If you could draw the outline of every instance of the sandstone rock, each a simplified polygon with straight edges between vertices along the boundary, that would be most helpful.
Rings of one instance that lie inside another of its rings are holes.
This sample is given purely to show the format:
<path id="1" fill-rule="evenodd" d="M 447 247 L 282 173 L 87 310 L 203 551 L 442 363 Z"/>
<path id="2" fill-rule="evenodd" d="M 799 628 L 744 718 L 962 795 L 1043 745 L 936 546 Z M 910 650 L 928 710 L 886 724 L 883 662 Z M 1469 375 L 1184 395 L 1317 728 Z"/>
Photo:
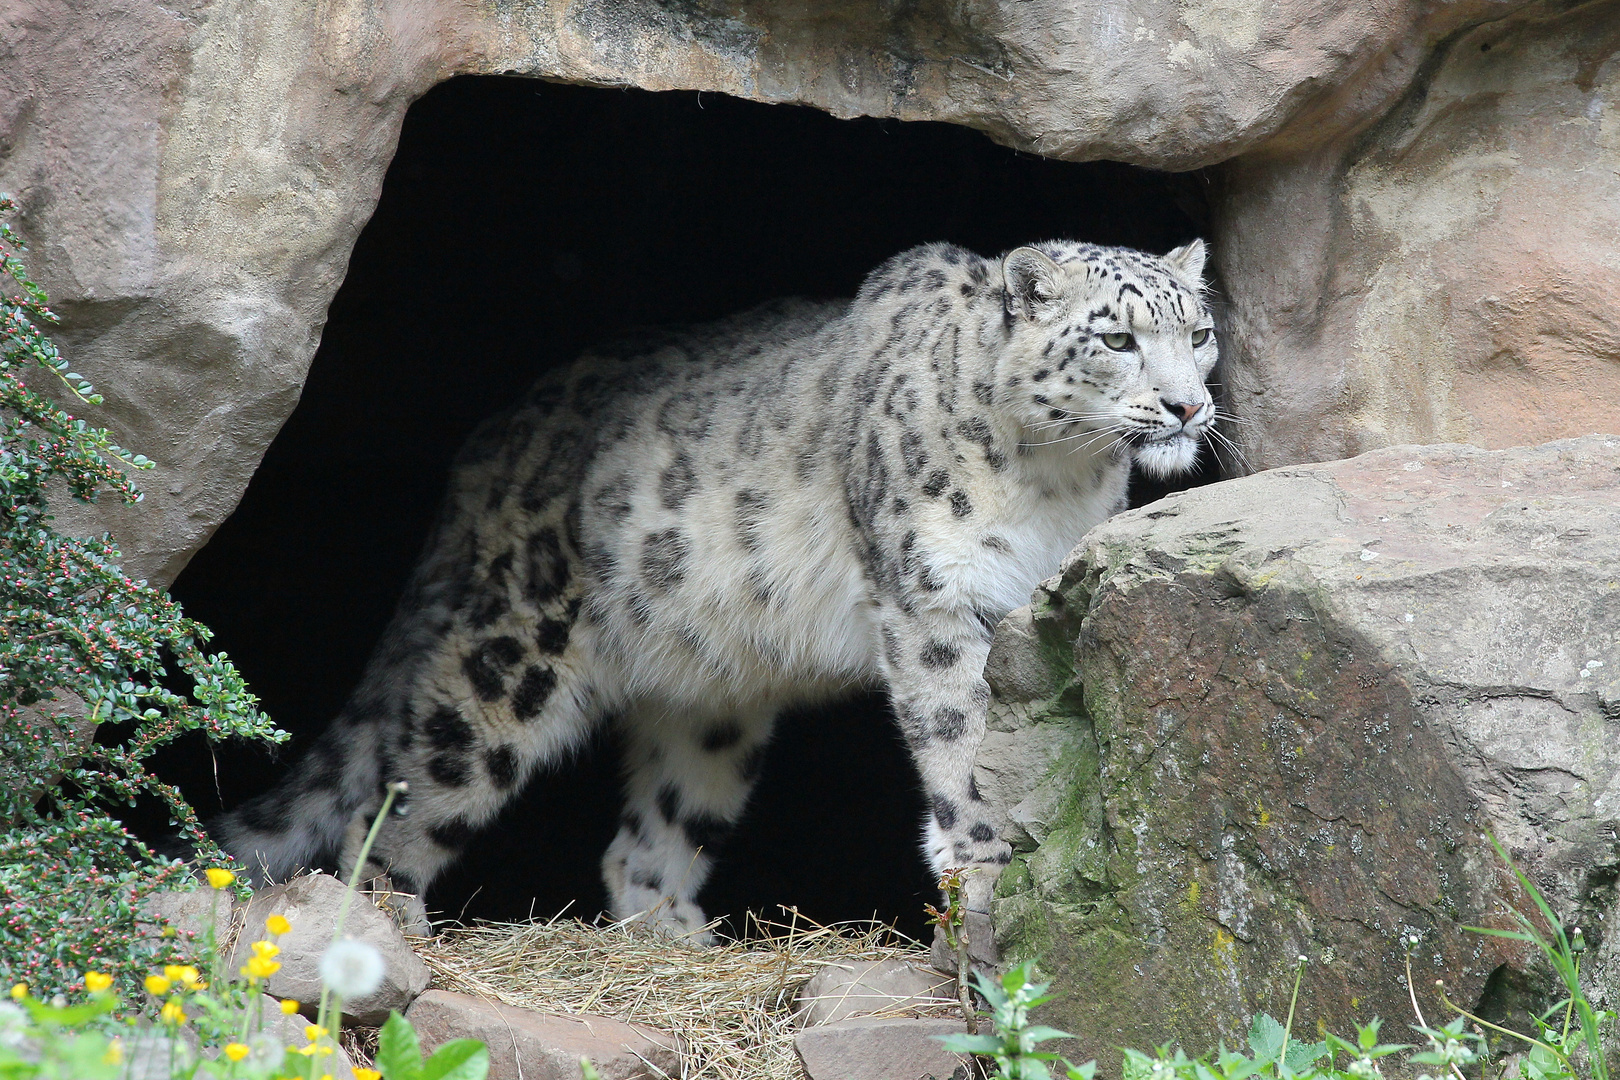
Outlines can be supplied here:
<path id="1" fill-rule="evenodd" d="M 854 1017 L 877 1015 L 899 1016 L 921 1008 L 953 1005 L 957 1001 L 954 980 L 949 977 L 902 960 L 835 963 L 822 968 L 801 989 L 796 999 L 796 1014 L 801 1027 L 826 1024 Z"/>
<path id="2" fill-rule="evenodd" d="M 996 944 L 991 914 L 991 900 L 989 892 L 995 883 L 985 879 L 969 898 L 965 892 L 963 897 L 971 905 L 965 913 L 962 930 L 967 939 L 967 955 L 970 986 L 973 972 L 988 976 L 993 974 L 1000 964 L 1001 956 Z M 957 950 L 951 946 L 940 929 L 936 926 L 930 946 L 930 964 L 935 970 L 955 976 L 960 962 Z"/>
<path id="3" fill-rule="evenodd" d="M 59 335 L 75 365 L 107 391 L 106 423 L 162 466 L 144 480 L 149 499 L 134 514 L 109 502 L 62 515 L 70 528 L 114 530 L 131 573 L 168 583 L 232 508 L 294 403 L 355 239 L 374 206 L 408 104 L 436 82 L 460 72 L 514 72 L 571 82 L 720 91 L 767 102 L 806 102 L 841 116 L 872 115 L 967 124 L 1019 148 L 1066 160 L 1108 158 L 1182 170 L 1247 157 L 1224 178 L 1215 238 L 1234 305 L 1227 349 L 1238 359 L 1237 406 L 1279 432 L 1250 451 L 1261 464 L 1328 456 L 1396 438 L 1526 438 L 1509 413 L 1545 433 L 1605 356 L 1614 273 L 1601 256 L 1613 242 L 1613 46 L 1600 33 L 1614 6 L 1598 3 L 1544 23 L 1518 0 L 1349 0 L 1326 18 L 1311 4 L 1200 0 L 1121 13 L 1107 0 L 1051 5 L 928 2 L 920 6 L 715 2 L 683 6 L 616 0 L 483 6 L 465 0 L 144 4 L 15 0 L 0 31 L 0 188 L 19 195 L 35 273 L 67 321 Z M 1412 86 L 1439 41 L 1457 58 L 1429 85 Z M 1413 106 L 1391 117 L 1355 164 L 1344 156 L 1409 91 Z M 1438 322 L 1418 301 L 1457 296 Z M 1521 45 L 1482 53 L 1525 27 Z M 1452 379 L 1446 349 L 1467 346 Z"/>
<path id="4" fill-rule="evenodd" d="M 300 1048 L 308 1045 L 307 1027 L 312 1022 L 309 1018 L 297 1013 L 289 1015 L 281 1012 L 281 1001 L 264 993 L 260 996 L 261 1022 L 260 1033 L 247 1041 L 254 1055 L 263 1054 L 278 1063 L 281 1059 L 279 1052 L 284 1052 L 286 1048 Z M 321 1070 L 336 1077 L 348 1077 L 352 1075 L 352 1063 L 347 1053 L 340 1045 Z"/>
<path id="5" fill-rule="evenodd" d="M 276 997 L 297 999 L 309 1010 L 318 1006 L 322 985 L 318 970 L 320 959 L 331 943 L 346 887 L 331 875 L 313 874 L 257 891 L 246 907 L 243 927 L 232 960 L 232 969 L 242 967 L 250 955 L 251 941 L 262 937 L 266 918 L 279 913 L 291 922 L 291 931 L 279 939 L 281 968 L 264 983 L 267 991 Z M 369 943 L 380 951 L 386 968 L 383 982 L 374 993 L 344 1002 L 344 1012 L 355 1023 L 374 1025 L 384 1022 L 391 1010 L 403 1012 L 428 985 L 432 976 L 424 963 L 414 954 L 393 921 L 363 896 L 357 896 L 348 908 L 343 927 L 343 937 Z"/>
<path id="6" fill-rule="evenodd" d="M 579 1080 L 581 1057 L 588 1057 L 603 1080 L 638 1080 L 681 1075 L 677 1040 L 647 1028 L 600 1016 L 561 1016 L 489 1002 L 462 994 L 433 990 L 419 996 L 406 1014 L 427 1051 L 458 1037 L 484 1040 L 490 1052 L 489 1080 Z"/>
<path id="7" fill-rule="evenodd" d="M 188 891 L 166 890 L 149 896 L 141 905 L 142 920 L 151 926 L 142 930 L 155 936 L 161 933 L 163 922 L 174 929 L 182 952 L 190 958 L 200 960 L 211 929 L 214 943 L 220 949 L 230 949 L 240 924 L 241 910 L 230 891 L 200 887 Z"/>
<path id="8" fill-rule="evenodd" d="M 124 1063 L 122 1075 L 131 1080 L 170 1080 L 177 1068 L 183 1069 L 197 1061 L 199 1041 L 196 1033 L 188 1028 L 182 1028 L 175 1032 L 145 1023 L 121 1039 Z"/>
<path id="9" fill-rule="evenodd" d="M 1612 2 L 1571 9 L 1530 3 L 1507 19 L 1486 23 L 1447 42 L 1429 74 L 1385 120 L 1354 142 L 1328 142 L 1304 152 L 1239 161 L 1227 168 L 1215 209 L 1216 257 L 1231 304 L 1223 334 L 1224 381 L 1237 414 L 1249 420 L 1237 435 L 1256 468 L 1341 457 L 1392 444 L 1459 441 L 1497 448 L 1620 429 L 1620 415 L 1585 404 L 1620 393 L 1620 267 L 1611 256 L 1620 240 L 1620 72 L 1613 33 L 1620 9 Z"/>
<path id="10" fill-rule="evenodd" d="M 966 1076 L 964 1057 L 945 1051 L 935 1036 L 961 1033 L 964 1029 L 961 1019 L 867 1018 L 847 1019 L 802 1030 L 795 1036 L 795 1047 L 809 1080 L 943 1080 Z"/>
<path id="11" fill-rule="evenodd" d="M 1196 490 L 1115 518 L 1092 531 L 1033 603 L 1033 634 L 1005 642 L 1050 664 L 1052 692 L 1014 703 L 1015 685 L 996 685 L 995 723 L 1013 743 L 1027 735 L 1052 767 L 1009 793 L 1023 819 L 1008 831 L 1021 849 L 1001 881 L 994 909 L 1000 944 L 1012 960 L 1038 956 L 1060 997 L 1044 1019 L 1082 1037 L 1068 1057 L 1112 1060 L 1111 1047 L 1179 1039 L 1191 1053 L 1236 1040 L 1255 1012 L 1284 1013 L 1294 956 L 1308 956 L 1298 1015 L 1345 1033 L 1355 1019 L 1409 1020 L 1402 940 L 1415 933 L 1419 999 L 1430 1017 L 1447 1014 L 1434 998 L 1433 979 L 1444 978 L 1454 1000 L 1498 1013 L 1534 999 L 1547 985 L 1513 944 L 1463 931 L 1463 925 L 1513 926 L 1508 906 L 1531 907 L 1482 835 L 1495 833 L 1563 917 L 1594 940 L 1585 969 L 1595 1001 L 1620 1003 L 1620 943 L 1614 933 L 1620 820 L 1620 438 L 1596 436 L 1499 453 L 1457 446 L 1391 448 L 1328 465 L 1287 468 Z"/>

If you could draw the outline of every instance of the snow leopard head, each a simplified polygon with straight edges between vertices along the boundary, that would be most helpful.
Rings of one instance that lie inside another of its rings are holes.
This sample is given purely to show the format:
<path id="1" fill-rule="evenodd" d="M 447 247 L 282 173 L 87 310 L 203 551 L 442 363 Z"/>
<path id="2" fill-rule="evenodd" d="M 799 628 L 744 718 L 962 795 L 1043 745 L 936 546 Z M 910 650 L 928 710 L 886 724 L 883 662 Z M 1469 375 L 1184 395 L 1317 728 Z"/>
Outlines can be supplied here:
<path id="1" fill-rule="evenodd" d="M 1015 249 L 1001 258 L 1008 341 L 998 366 L 998 396 L 1024 429 L 1026 445 L 1067 443 L 1070 449 L 1107 447 L 1161 478 L 1192 469 L 1214 418 L 1213 401 L 1204 381 L 1218 359 L 1216 336 L 1202 276 L 1206 252 L 1202 240 L 1196 240 L 1159 258 L 1130 249 L 1054 241 Z"/>

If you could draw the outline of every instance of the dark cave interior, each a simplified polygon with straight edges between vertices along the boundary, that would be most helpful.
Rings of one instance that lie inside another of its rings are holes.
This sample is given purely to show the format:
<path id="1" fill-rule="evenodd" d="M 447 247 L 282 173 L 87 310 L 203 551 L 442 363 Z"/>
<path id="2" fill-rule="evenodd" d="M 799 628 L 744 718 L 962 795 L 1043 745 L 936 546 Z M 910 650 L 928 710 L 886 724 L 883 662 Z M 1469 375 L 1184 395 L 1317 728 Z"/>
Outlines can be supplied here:
<path id="1" fill-rule="evenodd" d="M 1067 237 L 1161 252 L 1207 232 L 1201 179 L 1108 163 L 1066 164 L 1017 153 L 953 125 L 835 119 L 809 108 L 761 105 L 709 94 L 582 88 L 511 77 L 461 77 L 436 87 L 410 109 L 374 215 L 359 238 L 301 397 L 236 510 L 172 588 L 189 614 L 209 624 L 276 721 L 295 736 L 274 763 L 261 749 L 182 742 L 157 762 L 159 774 L 179 784 L 206 819 L 270 786 L 342 705 L 383 628 L 436 510 L 452 454 L 477 421 L 515 399 L 542 370 L 570 360 L 591 341 L 637 325 L 707 320 L 780 295 L 849 296 L 866 273 L 889 255 L 923 241 L 950 240 L 989 255 L 1032 240 Z M 923 808 L 910 765 L 880 695 L 785 718 L 744 823 L 723 850 L 702 902 L 737 932 L 746 909 L 776 918 L 785 904 L 820 922 L 876 917 L 918 937 L 934 886 L 917 850 Z M 434 888 L 432 908 L 462 919 L 597 914 L 604 900 L 596 865 L 616 826 L 619 796 L 615 755 L 604 737 L 567 768 L 540 777 Z M 151 836 L 162 818 L 131 823 Z M 1179 486 L 1215 479 L 1213 468 Z M 1141 487 L 1137 503 L 1164 492 Z"/>

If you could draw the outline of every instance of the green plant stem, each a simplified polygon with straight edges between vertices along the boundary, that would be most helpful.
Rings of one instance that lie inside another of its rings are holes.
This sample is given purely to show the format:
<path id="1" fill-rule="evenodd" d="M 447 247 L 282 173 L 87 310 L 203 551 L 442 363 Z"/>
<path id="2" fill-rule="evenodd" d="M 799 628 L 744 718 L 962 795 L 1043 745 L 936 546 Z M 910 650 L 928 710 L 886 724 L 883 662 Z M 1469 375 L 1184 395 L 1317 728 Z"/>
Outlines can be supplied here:
<path id="1" fill-rule="evenodd" d="M 1572 992 L 1569 998 L 1560 1038 L 1560 1042 L 1567 1042 L 1571 1020 L 1575 1005 L 1575 996 Z M 1574 959 L 1573 964 L 1576 986 L 1578 987 L 1578 982 L 1580 970 L 1580 958 L 1578 954 Z"/>
<path id="2" fill-rule="evenodd" d="M 1442 984 L 1439 988 L 1441 1002 L 1448 1008 L 1471 1021 L 1484 1027 L 1521 1040 L 1534 1046 L 1542 1048 L 1553 1054 L 1567 1067 L 1569 1063 L 1569 1057 L 1556 1047 L 1532 1037 L 1496 1024 L 1475 1015 L 1460 1007 L 1450 1000 Z"/>
<path id="3" fill-rule="evenodd" d="M 1415 984 L 1411 967 L 1411 950 L 1407 949 L 1405 960 L 1405 969 L 1410 1000 L 1416 1016 L 1420 1025 L 1425 1028 L 1429 1026 L 1419 1007 L 1415 992 Z M 1454 1063 L 1448 1065 L 1456 1080 L 1467 1080 Z"/>
<path id="4" fill-rule="evenodd" d="M 256 1017 L 258 1021 L 256 1028 L 261 1031 L 263 1027 L 262 1016 L 262 1004 L 264 996 L 262 992 L 252 993 L 252 999 L 244 1010 L 242 1027 L 237 1041 L 246 1044 L 250 1028 L 255 1026 L 254 1022 Z"/>
<path id="5" fill-rule="evenodd" d="M 375 840 L 397 796 L 408 788 L 403 781 L 387 784 L 385 796 L 360 849 L 337 914 L 332 941 L 334 945 L 340 940 L 343 926 Z M 322 993 L 315 1024 L 329 1033 L 325 1037 L 331 1039 L 335 1050 L 338 1040 L 331 1033 L 334 1029 L 330 1022 L 335 1001 L 339 1010 L 342 1002 L 323 981 Z M 310 1054 L 308 1080 L 314 1080 L 318 1063 L 314 1060 L 318 1055 Z"/>
<path id="6" fill-rule="evenodd" d="M 960 1007 L 963 1013 L 967 1033 L 971 1035 L 979 1035 L 979 1024 L 971 1000 L 971 992 L 968 985 L 969 961 L 969 942 L 964 918 L 963 922 L 956 935 L 958 998 Z"/>
<path id="7" fill-rule="evenodd" d="M 1278 1075 L 1285 1077 L 1291 1075 L 1287 1062 L 1288 1050 L 1291 1039 L 1292 1024 L 1294 1019 L 1299 989 L 1307 959 L 1301 955 L 1296 966 L 1296 976 L 1292 991 L 1289 1009 L 1284 1027 L 1281 1055 L 1278 1064 Z"/>

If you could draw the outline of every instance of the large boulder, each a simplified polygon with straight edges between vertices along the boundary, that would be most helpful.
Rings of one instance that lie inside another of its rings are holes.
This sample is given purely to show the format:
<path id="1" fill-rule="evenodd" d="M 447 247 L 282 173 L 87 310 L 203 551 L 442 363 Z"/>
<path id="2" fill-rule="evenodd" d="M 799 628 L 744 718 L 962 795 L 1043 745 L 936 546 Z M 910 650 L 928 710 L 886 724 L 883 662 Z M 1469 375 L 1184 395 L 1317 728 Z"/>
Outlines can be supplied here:
<path id="1" fill-rule="evenodd" d="M 1516 1020 L 1547 986 L 1529 951 L 1464 926 L 1514 926 L 1510 909 L 1535 910 L 1485 837 L 1492 833 L 1591 947 L 1585 967 L 1595 1001 L 1620 1004 L 1620 941 L 1613 932 L 1620 845 L 1620 437 L 1594 436 L 1499 452 L 1454 445 L 1386 449 L 1332 464 L 1284 468 L 1178 495 L 1100 525 L 998 633 L 987 674 L 996 695 L 980 786 L 1011 809 L 1004 829 L 1018 850 L 993 904 L 999 944 L 1009 959 L 1037 957 L 1060 996 L 1046 1020 L 1081 1037 L 1079 1053 L 1117 1061 L 1111 1047 L 1177 1040 L 1196 1053 L 1239 1038 L 1256 1012 L 1286 1013 L 1296 956 L 1308 957 L 1298 1004 L 1305 1024 L 1348 1033 L 1354 1019 L 1384 1018 L 1395 1032 L 1412 1020 L 1405 969 L 1409 943 L 1418 999 L 1430 1020 L 1446 1016 L 1433 984 L 1443 978 L 1454 1001 Z"/>
<path id="2" fill-rule="evenodd" d="M 460 72 L 506 72 L 603 85 L 712 90 L 768 102 L 809 103 L 841 116 L 875 115 L 966 124 L 1018 148 L 1064 160 L 1109 158 L 1175 170 L 1221 165 L 1213 226 L 1218 269 L 1234 301 L 1226 336 L 1235 406 L 1265 423 L 1249 454 L 1260 465 L 1337 455 L 1395 440 L 1459 437 L 1514 443 L 1609 419 L 1578 404 L 1593 372 L 1611 385 L 1615 155 L 1613 0 L 1554 16 L 1516 0 L 1356 0 L 1331 6 L 1212 0 L 1122 9 L 1110 0 L 1034 3 L 817 4 L 595 0 L 477 4 L 463 0 L 116 2 L 14 0 L 0 26 L 0 188 L 19 195 L 35 273 L 67 321 L 60 335 L 76 366 L 105 389 L 110 406 L 96 415 L 160 465 L 136 514 L 109 502 L 73 515 L 75 529 L 114 528 L 132 573 L 168 583 L 234 507 L 270 441 L 294 406 L 356 237 L 373 210 L 409 104 L 434 84 Z"/>

